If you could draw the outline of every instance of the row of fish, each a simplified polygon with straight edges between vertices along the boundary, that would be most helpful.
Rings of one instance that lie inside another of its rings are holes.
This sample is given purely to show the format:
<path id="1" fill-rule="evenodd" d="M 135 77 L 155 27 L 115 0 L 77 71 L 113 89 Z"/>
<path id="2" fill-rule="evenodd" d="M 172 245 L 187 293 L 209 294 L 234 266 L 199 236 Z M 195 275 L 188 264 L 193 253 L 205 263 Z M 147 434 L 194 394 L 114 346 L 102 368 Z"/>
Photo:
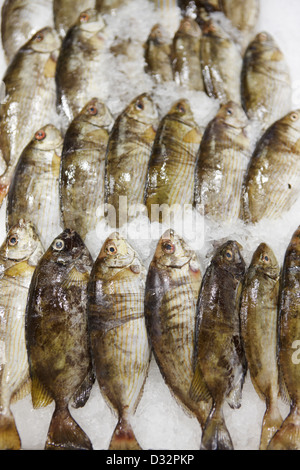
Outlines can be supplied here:
<path id="1" fill-rule="evenodd" d="M 193 416 L 197 418 L 202 430 L 201 450 L 233 449 L 233 444 L 224 419 L 223 408 L 225 401 L 233 408 L 241 407 L 243 385 L 248 367 L 256 392 L 266 401 L 266 410 L 262 425 L 260 449 L 299 449 L 299 361 L 295 360 L 295 345 L 299 344 L 299 251 L 300 227 L 296 230 L 286 251 L 282 272 L 271 248 L 263 242 L 259 245 L 247 270 L 238 242 L 229 240 L 216 249 L 203 276 L 196 253 L 172 230 L 166 231 L 159 241 L 147 272 L 138 254 L 118 232 L 111 234 L 104 243 L 95 262 L 77 232 L 67 229 L 55 238 L 45 253 L 31 223 L 21 220 L 9 232 L 0 250 L 1 262 L 1 335 L 2 339 L 0 441 L 0 449 L 18 449 L 22 446 L 9 404 L 31 391 L 33 408 L 46 406 L 54 401 L 55 407 L 49 428 L 45 449 L 92 449 L 91 440 L 71 416 L 69 406 L 84 407 L 96 377 L 103 395 L 119 418 L 110 443 L 109 449 L 141 449 L 131 426 L 131 419 L 139 403 L 147 377 L 152 351 L 164 379 L 175 399 Z M 292 407 L 285 421 L 280 414 L 278 402 L 281 395 Z"/>

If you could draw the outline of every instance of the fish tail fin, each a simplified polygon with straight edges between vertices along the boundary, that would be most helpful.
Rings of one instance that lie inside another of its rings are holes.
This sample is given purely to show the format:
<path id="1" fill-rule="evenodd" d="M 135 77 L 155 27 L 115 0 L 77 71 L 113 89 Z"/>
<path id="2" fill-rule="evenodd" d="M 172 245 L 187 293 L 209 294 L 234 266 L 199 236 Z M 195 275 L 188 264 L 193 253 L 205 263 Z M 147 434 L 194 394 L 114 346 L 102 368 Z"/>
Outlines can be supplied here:
<path id="1" fill-rule="evenodd" d="M 260 450 L 266 450 L 270 441 L 275 434 L 280 428 L 282 424 L 283 420 L 277 402 L 275 403 L 270 403 L 267 407 L 263 420 L 260 444 Z"/>
<path id="2" fill-rule="evenodd" d="M 56 408 L 53 414 L 50 424 L 46 443 L 45 450 L 92 450 L 92 445 L 88 437 L 85 433 L 72 417 L 67 407 L 62 408 Z"/>
<path id="3" fill-rule="evenodd" d="M 129 422 L 125 418 L 120 418 L 115 429 L 110 443 L 109 450 L 142 450 L 135 436 L 131 426 Z"/>
<path id="4" fill-rule="evenodd" d="M 300 450 L 300 411 L 294 408 L 287 417 L 280 428 L 272 438 L 270 443 L 267 448 L 269 450 Z"/>
<path id="5" fill-rule="evenodd" d="M 0 414 L 0 450 L 21 450 L 21 442 L 14 418 L 11 412 L 7 414 Z"/>
<path id="6" fill-rule="evenodd" d="M 222 409 L 216 409 L 214 408 L 207 420 L 203 431 L 201 445 L 201 450 L 233 450 L 233 444 L 228 430 L 226 426 L 223 414 Z"/>

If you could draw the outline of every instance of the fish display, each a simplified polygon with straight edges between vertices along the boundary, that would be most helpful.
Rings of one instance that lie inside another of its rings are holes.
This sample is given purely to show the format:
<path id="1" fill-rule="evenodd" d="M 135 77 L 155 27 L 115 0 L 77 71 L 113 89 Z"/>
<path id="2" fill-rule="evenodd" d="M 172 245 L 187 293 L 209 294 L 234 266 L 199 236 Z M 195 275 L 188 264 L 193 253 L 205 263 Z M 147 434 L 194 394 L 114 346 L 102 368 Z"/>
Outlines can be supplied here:
<path id="1" fill-rule="evenodd" d="M 241 218 L 248 223 L 257 223 L 264 217 L 275 220 L 291 208 L 296 201 L 299 195 L 300 181 L 300 146 L 300 110 L 295 110 L 273 124 L 265 133 L 259 141 L 251 158 L 244 182 L 242 192 L 242 199 Z"/>
<path id="2" fill-rule="evenodd" d="M 194 196 L 194 176 L 197 152 L 202 138 L 203 132 L 195 121 L 189 102 L 185 99 L 181 99 L 175 103 L 161 121 L 157 131 L 151 154 L 147 178 L 145 193 L 145 202 L 147 209 L 149 218 L 152 222 L 157 221 L 161 221 L 167 214 L 171 207 L 177 205 L 192 204 Z"/>
<path id="3" fill-rule="evenodd" d="M 258 122 L 261 126 L 262 133 L 276 121 L 291 111 L 291 103 L 292 94 L 291 79 L 288 65 L 284 55 L 277 44 L 274 38 L 267 32 L 260 32 L 248 46 L 243 59 L 243 63 L 241 75 L 241 94 L 242 104 L 249 118 Z"/>
<path id="4" fill-rule="evenodd" d="M 164 27 L 160 24 L 155 24 L 152 28 L 145 44 L 145 72 L 149 74 L 158 83 L 162 83 L 166 81 L 173 81 L 173 72 L 171 58 L 171 51 L 172 41 Z"/>
<path id="5" fill-rule="evenodd" d="M 105 156 L 110 132 L 114 123 L 114 119 L 106 104 L 95 98 L 90 100 L 69 126 L 65 136 L 61 162 L 59 184 L 60 208 L 63 227 L 75 230 L 83 240 L 90 231 L 95 230 L 99 219 L 96 214 L 99 207 L 104 204 L 105 176 Z"/>
<path id="6" fill-rule="evenodd" d="M 43 253 L 43 248 L 32 224 L 21 220 L 7 233 L 6 238 L 0 248 L 0 268 L 1 272 L 0 281 L 0 408 L 0 450 L 19 450 L 21 446 L 21 441 L 10 405 L 30 393 L 30 383 L 28 363 L 25 339 L 25 311 L 29 287 L 35 267 Z"/>
<path id="7" fill-rule="evenodd" d="M 206 127 L 199 149 L 195 175 L 195 204 L 201 214 L 230 224 L 239 218 L 240 210 L 242 185 L 251 156 L 251 148 L 250 139 L 247 134 L 248 119 L 241 106 L 232 101 L 221 107 L 214 119 Z"/>
<path id="8" fill-rule="evenodd" d="M 204 87 L 200 57 L 200 43 L 202 34 L 199 25 L 193 18 L 187 16 L 182 19 L 179 27 L 173 39 L 172 56 L 172 63 L 175 83 L 197 91 L 204 91 Z"/>
<path id="9" fill-rule="evenodd" d="M 36 33 L 43 27 L 53 26 L 52 1 L 48 0 L 5 0 L 2 7 L 1 16 L 1 33 L 2 43 L 7 63 L 10 63 L 17 51 Z"/>
<path id="10" fill-rule="evenodd" d="M 50 424 L 44 450 L 92 450 L 92 443 L 86 434 L 71 416 L 68 406 L 72 398 L 76 407 L 83 407 L 87 400 L 94 380 L 87 325 L 87 287 L 93 261 L 89 252 L 76 232 L 66 229 L 55 239 L 39 262 L 33 275 L 29 290 L 25 321 L 25 333 L 32 386 L 31 391 L 32 403 L 34 408 L 46 406 L 54 400 L 55 407 Z"/>
<path id="11" fill-rule="evenodd" d="M 150 360 L 150 348 L 146 329 L 144 311 L 144 300 L 146 271 L 137 254 L 127 241 L 117 233 L 112 233 L 104 243 L 91 273 L 88 290 L 88 310 L 91 345 L 97 380 L 101 390 L 108 403 L 118 416 L 118 421 L 109 445 L 109 450 L 142 450 L 134 434 L 130 421 L 139 403 L 147 376 Z"/>
<path id="12" fill-rule="evenodd" d="M 18 161 L 9 190 L 7 198 L 6 225 L 8 231 L 21 218 L 31 221 L 35 227 L 43 246 L 47 247 L 60 230 L 59 193 L 58 195 L 61 154 L 63 143 L 63 139 L 59 130 L 51 124 L 49 124 L 38 130 L 35 134 L 33 138 L 23 151 Z"/>
<path id="13" fill-rule="evenodd" d="M 286 400 L 290 405 L 290 412 L 280 428 L 272 439 L 267 450 L 300 450 L 300 436 L 299 429 L 300 425 L 299 416 L 299 393 L 300 389 L 299 356 L 300 317 L 299 298 L 300 274 L 300 225 L 293 234 L 289 244 L 285 253 L 280 286 L 279 301 L 279 368 L 281 380 L 281 391 Z"/>
<path id="14" fill-rule="evenodd" d="M 69 29 L 77 20 L 80 14 L 87 9 L 94 8 L 95 4 L 95 0 L 53 0 L 53 14 L 55 27 L 61 38 L 65 37 Z"/>
<path id="15" fill-rule="evenodd" d="M 193 399 L 203 400 L 211 398 L 213 402 L 211 410 L 203 431 L 201 446 L 201 450 L 233 450 L 232 440 L 224 419 L 223 408 L 225 401 L 233 408 L 239 408 L 241 404 L 242 390 L 247 368 L 241 337 L 239 311 L 239 305 L 242 285 L 245 273 L 245 262 L 240 252 L 240 247 L 236 241 L 227 241 L 217 249 L 204 275 L 200 291 L 197 309 L 195 372 L 190 392 Z"/>
<path id="16" fill-rule="evenodd" d="M 145 294 L 145 314 L 148 333 L 155 358 L 164 379 L 174 397 L 188 413 L 195 415 L 201 426 L 204 426 L 210 410 L 211 404 L 204 401 L 196 402 L 190 398 L 190 386 L 194 375 L 193 368 L 194 342 L 196 319 L 196 306 L 202 279 L 200 264 L 194 251 L 172 230 L 168 230 L 161 236 L 147 274 Z"/>
<path id="17" fill-rule="evenodd" d="M 105 98 L 103 88 L 105 88 L 103 82 L 100 78 L 103 65 L 103 53 L 106 43 L 105 30 L 106 26 L 102 17 L 95 9 L 89 9 L 81 13 L 76 23 L 69 29 L 67 34 L 63 40 L 59 56 L 57 62 L 56 76 L 57 96 L 57 108 L 62 119 L 66 122 L 65 126 L 67 127 L 91 98 L 98 97 L 100 100 Z"/>
<path id="18" fill-rule="evenodd" d="M 266 403 L 266 411 L 263 419 L 260 443 L 260 450 L 266 450 L 271 439 L 280 427 L 283 421 L 279 407 L 279 378 L 277 356 L 278 334 L 278 306 L 280 267 L 273 251 L 267 244 L 261 243 L 255 251 L 246 274 L 242 292 L 240 313 L 241 317 L 241 329 L 246 358 L 252 382 L 258 394 Z"/>
<path id="19" fill-rule="evenodd" d="M 144 204 L 144 190 L 146 182 L 147 172 L 151 151 L 159 121 L 158 108 L 147 93 L 143 93 L 130 102 L 123 112 L 117 117 L 108 142 L 106 158 L 105 183 L 106 184 L 105 197 L 105 202 L 114 208 L 114 213 L 108 215 L 109 222 L 112 227 L 119 228 L 128 220 L 127 216 L 131 217 L 127 210 L 136 206 Z M 122 198 L 127 198 L 125 207 Z"/>
<path id="20" fill-rule="evenodd" d="M 0 107 L 0 202 L 1 205 L 8 191 L 15 167 L 22 151 L 39 128 L 50 123 L 57 124 L 55 77 L 56 59 L 61 44 L 56 31 L 49 27 L 46 27 L 35 34 L 18 52 L 4 74 L 3 80 L 5 87 L 5 96 Z"/>

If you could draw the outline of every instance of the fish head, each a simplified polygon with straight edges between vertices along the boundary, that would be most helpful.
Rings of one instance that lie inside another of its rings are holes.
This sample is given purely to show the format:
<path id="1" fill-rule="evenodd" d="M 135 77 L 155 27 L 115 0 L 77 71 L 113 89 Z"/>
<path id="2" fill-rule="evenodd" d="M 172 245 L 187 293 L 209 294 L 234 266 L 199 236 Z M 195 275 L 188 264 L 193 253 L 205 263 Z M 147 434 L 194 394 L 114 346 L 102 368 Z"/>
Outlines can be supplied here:
<path id="1" fill-rule="evenodd" d="M 227 104 L 222 105 L 216 116 L 216 117 L 224 122 L 229 126 L 239 129 L 244 129 L 249 123 L 248 117 L 241 106 L 233 101 L 229 101 Z"/>
<path id="2" fill-rule="evenodd" d="M 37 131 L 35 133 L 31 143 L 32 147 L 39 150 L 47 151 L 56 149 L 61 150 L 63 143 L 63 138 L 59 130 L 52 124 L 48 124 Z"/>
<path id="3" fill-rule="evenodd" d="M 113 232 L 106 240 L 103 245 L 99 254 L 98 260 L 104 269 L 110 268 L 114 268 L 121 269 L 129 267 L 136 264 L 137 258 L 136 254 L 134 250 L 130 245 L 127 240 L 123 237 L 117 232 Z"/>
<path id="4" fill-rule="evenodd" d="M 245 262 L 241 254 L 242 247 L 239 243 L 235 241 L 229 240 L 219 247 L 213 259 L 213 263 L 216 264 L 232 274 L 233 275 L 238 277 L 244 275 L 245 271 Z"/>
<path id="5" fill-rule="evenodd" d="M 193 113 L 190 104 L 188 100 L 184 98 L 177 100 L 172 106 L 167 115 L 173 119 L 189 124 L 194 128 L 195 124 Z"/>
<path id="6" fill-rule="evenodd" d="M 137 97 L 130 103 L 125 112 L 127 116 L 139 122 L 155 126 L 158 125 L 159 120 L 159 116 L 157 107 L 150 96 L 146 92 Z"/>
<path id="7" fill-rule="evenodd" d="M 29 41 L 27 44 L 30 48 L 36 52 L 45 53 L 49 53 L 60 50 L 61 45 L 61 40 L 58 34 L 54 28 L 49 27 L 45 27 L 37 32 Z"/>
<path id="8" fill-rule="evenodd" d="M 58 269 L 71 266 L 76 267 L 78 271 L 85 272 L 87 268 L 91 268 L 92 263 L 91 256 L 81 238 L 76 231 L 67 228 L 59 235 L 55 238 L 45 254 L 44 259 L 49 260 L 56 265 L 57 265 Z"/>
<path id="9" fill-rule="evenodd" d="M 261 243 L 257 248 L 254 253 L 252 258 L 251 265 L 256 268 L 263 272 L 269 277 L 274 278 L 278 278 L 280 270 L 278 262 L 276 257 L 272 249 L 265 243 Z"/>
<path id="10" fill-rule="evenodd" d="M 197 39 L 201 39 L 202 33 L 200 26 L 198 24 L 192 17 L 186 16 L 181 21 L 179 26 L 178 33 L 183 35 L 185 36 L 189 36 Z"/>
<path id="11" fill-rule="evenodd" d="M 186 243 L 173 229 L 169 229 L 163 234 L 158 243 L 156 249 L 153 260 L 157 266 L 161 267 L 170 268 L 180 268 L 190 262 L 194 257 L 194 252 L 190 249 Z"/>
<path id="12" fill-rule="evenodd" d="M 112 128 L 114 123 L 114 119 L 111 113 L 106 105 L 101 101 L 97 98 L 93 98 L 93 99 L 89 101 L 81 111 L 79 116 L 93 125 L 100 128 L 104 128 L 110 131 Z"/>
<path id="13" fill-rule="evenodd" d="M 293 251 L 296 254 L 297 258 L 300 254 L 300 225 L 293 234 L 287 251 L 289 252 Z"/>
<path id="14" fill-rule="evenodd" d="M 300 132 L 300 109 L 296 109 L 298 110 L 293 110 L 293 111 L 289 113 L 281 119 L 281 124 L 290 128 L 297 133 Z"/>
<path id="15" fill-rule="evenodd" d="M 248 49 L 251 53 L 258 54 L 261 60 L 279 61 L 283 59 L 283 55 L 273 37 L 270 33 L 263 31 L 256 35 L 253 41 L 249 44 Z"/>
<path id="16" fill-rule="evenodd" d="M 161 45 L 171 42 L 168 34 L 165 28 L 159 23 L 156 23 L 152 28 L 149 35 L 148 40 L 152 42 L 153 44 L 158 46 Z"/>
<path id="17" fill-rule="evenodd" d="M 85 10 L 81 12 L 75 25 L 79 27 L 79 28 L 82 32 L 93 33 L 93 34 L 101 31 L 105 28 L 106 24 L 102 16 L 96 9 L 91 8 Z"/>

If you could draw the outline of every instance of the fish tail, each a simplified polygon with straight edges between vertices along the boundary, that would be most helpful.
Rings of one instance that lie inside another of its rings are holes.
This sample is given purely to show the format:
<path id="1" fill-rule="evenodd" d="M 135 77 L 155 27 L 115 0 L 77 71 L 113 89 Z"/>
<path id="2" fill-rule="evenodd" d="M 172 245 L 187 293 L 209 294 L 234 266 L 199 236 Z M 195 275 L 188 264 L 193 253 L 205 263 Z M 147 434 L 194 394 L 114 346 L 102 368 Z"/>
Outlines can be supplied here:
<path id="1" fill-rule="evenodd" d="M 125 418 L 120 418 L 115 429 L 110 443 L 109 450 L 142 450 L 135 436 L 131 426 L 129 422 Z"/>
<path id="2" fill-rule="evenodd" d="M 228 430 L 226 426 L 223 414 L 222 409 L 218 409 L 214 408 L 208 418 L 203 431 L 201 445 L 201 450 L 233 450 L 233 444 Z"/>
<path id="3" fill-rule="evenodd" d="M 272 438 L 270 443 L 267 448 L 269 450 L 300 450 L 300 412 L 295 408 L 293 408 L 290 413 L 284 421 L 280 428 Z"/>
<path id="4" fill-rule="evenodd" d="M 92 445 L 88 437 L 85 433 L 72 417 L 67 407 L 62 408 L 55 408 L 49 428 L 47 439 L 45 446 L 45 450 L 92 450 Z"/>
<path id="5" fill-rule="evenodd" d="M 21 442 L 14 418 L 11 412 L 8 414 L 0 414 L 0 450 L 21 450 Z"/>
<path id="6" fill-rule="evenodd" d="M 282 424 L 283 420 L 277 403 L 272 403 L 268 405 L 263 419 L 261 436 L 260 445 L 260 450 L 266 450 L 270 441 L 275 434 L 280 428 Z"/>

